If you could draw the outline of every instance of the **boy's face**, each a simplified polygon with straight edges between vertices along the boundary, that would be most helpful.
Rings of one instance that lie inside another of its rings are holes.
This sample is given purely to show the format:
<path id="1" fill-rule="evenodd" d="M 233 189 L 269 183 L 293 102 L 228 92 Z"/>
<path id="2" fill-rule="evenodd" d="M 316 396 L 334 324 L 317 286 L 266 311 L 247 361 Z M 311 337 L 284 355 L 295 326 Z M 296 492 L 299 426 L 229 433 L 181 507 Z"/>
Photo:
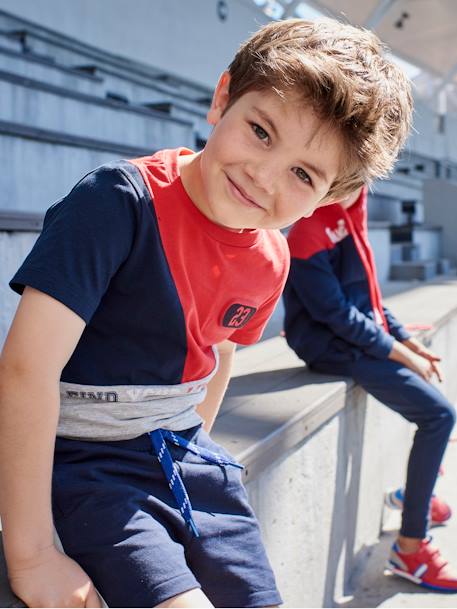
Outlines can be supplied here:
<path id="1" fill-rule="evenodd" d="M 301 217 L 310 216 L 327 193 L 338 172 L 341 160 L 341 143 L 337 134 L 329 129 L 314 113 L 295 100 L 284 101 L 272 92 L 249 91 L 226 110 L 228 101 L 229 74 L 224 72 L 219 82 L 208 117 L 214 129 L 203 152 L 198 156 L 192 172 L 186 173 L 190 180 L 184 180 L 186 174 L 182 173 L 184 184 L 195 203 L 208 218 L 221 225 L 233 229 L 266 228 L 280 228 L 289 225 Z"/>

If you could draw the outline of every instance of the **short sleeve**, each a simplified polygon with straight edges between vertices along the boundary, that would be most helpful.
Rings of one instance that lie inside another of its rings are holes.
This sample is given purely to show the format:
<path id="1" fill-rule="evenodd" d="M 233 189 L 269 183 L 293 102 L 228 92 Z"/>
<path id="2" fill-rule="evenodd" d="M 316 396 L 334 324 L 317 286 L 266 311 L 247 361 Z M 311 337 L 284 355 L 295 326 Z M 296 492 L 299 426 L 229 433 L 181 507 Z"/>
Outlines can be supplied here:
<path id="1" fill-rule="evenodd" d="M 42 232 L 29 254 L 10 282 L 10 287 L 21 295 L 26 285 L 44 292 L 66 305 L 88 324 L 108 288 L 112 277 L 127 258 L 132 247 L 136 224 L 136 210 L 140 195 L 126 173 L 121 167 L 111 164 L 100 167 L 83 178 L 68 195 L 50 207 L 46 213 Z"/>

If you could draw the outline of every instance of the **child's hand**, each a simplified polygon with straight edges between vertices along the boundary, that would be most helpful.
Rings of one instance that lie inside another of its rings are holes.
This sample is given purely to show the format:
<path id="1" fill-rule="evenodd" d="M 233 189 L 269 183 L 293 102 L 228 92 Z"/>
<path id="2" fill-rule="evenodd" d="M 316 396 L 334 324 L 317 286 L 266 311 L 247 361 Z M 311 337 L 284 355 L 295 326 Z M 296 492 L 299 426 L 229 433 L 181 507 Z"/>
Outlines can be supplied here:
<path id="1" fill-rule="evenodd" d="M 52 546 L 44 550 L 36 557 L 21 564 L 12 565 L 8 567 L 8 574 L 11 587 L 14 593 L 29 607 L 90 607 L 97 608 L 102 607 L 100 599 L 91 580 L 78 564 Z"/>
<path id="2" fill-rule="evenodd" d="M 435 374 L 441 383 L 443 379 L 443 375 L 438 364 L 441 360 L 441 357 L 437 355 L 427 348 L 421 342 L 414 338 L 411 338 L 404 341 L 403 340 L 403 344 L 416 354 L 429 361 L 432 365 L 432 374 Z"/>
<path id="3" fill-rule="evenodd" d="M 412 337 L 402 342 L 404 345 L 414 352 L 431 361 L 437 361 L 435 362 L 441 361 L 442 358 L 434 353 L 426 347 L 418 340 Z"/>
<path id="4" fill-rule="evenodd" d="M 435 374 L 440 382 L 442 381 L 442 375 L 437 362 L 440 359 L 436 357 L 426 357 L 418 353 L 405 344 L 395 340 L 389 357 L 389 358 L 400 363 L 419 375 L 428 382 L 431 382 L 433 375 Z"/>
<path id="5" fill-rule="evenodd" d="M 406 363 L 407 367 L 408 367 L 428 382 L 431 382 L 433 375 L 435 374 L 440 382 L 442 381 L 442 377 L 441 372 L 438 366 L 435 361 L 431 361 L 423 356 L 416 354 L 411 354 L 411 357 L 409 363 L 410 364 Z"/>

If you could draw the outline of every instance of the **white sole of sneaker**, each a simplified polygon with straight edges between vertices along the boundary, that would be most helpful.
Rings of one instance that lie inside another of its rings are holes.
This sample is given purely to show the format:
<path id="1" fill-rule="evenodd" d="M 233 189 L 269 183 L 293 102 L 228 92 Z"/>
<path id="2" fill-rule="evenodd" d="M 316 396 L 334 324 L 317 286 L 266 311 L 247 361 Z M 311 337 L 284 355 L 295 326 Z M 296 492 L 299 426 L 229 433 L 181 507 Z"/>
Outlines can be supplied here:
<path id="1" fill-rule="evenodd" d="M 420 578 L 410 574 L 396 567 L 391 563 L 387 563 L 384 573 L 390 575 L 395 575 L 401 577 L 410 581 L 421 586 L 422 582 Z"/>

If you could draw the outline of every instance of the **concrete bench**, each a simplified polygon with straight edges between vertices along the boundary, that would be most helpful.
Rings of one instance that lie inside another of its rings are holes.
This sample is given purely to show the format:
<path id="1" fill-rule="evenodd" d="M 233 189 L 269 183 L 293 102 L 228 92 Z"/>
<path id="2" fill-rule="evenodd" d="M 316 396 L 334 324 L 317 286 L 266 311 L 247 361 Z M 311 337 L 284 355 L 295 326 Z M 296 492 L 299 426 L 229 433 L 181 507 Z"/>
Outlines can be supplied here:
<path id="1" fill-rule="evenodd" d="M 233 377 L 212 435 L 245 465 L 244 476 L 251 502 L 258 516 L 266 545 L 286 606 L 333 606 L 335 598 L 342 595 L 350 578 L 365 560 L 378 539 L 383 519 L 383 495 L 388 486 L 400 486 L 403 482 L 413 429 L 397 415 L 379 405 L 349 379 L 314 374 L 308 371 L 288 348 L 284 339 L 278 335 L 257 345 L 240 350 L 237 354 Z M 457 281 L 448 280 L 425 285 L 389 298 L 388 305 L 406 323 L 434 325 L 424 335 L 425 340 L 444 357 L 445 371 L 455 369 L 457 328 Z M 0 606 L 19 606 L 9 591 L 4 570 L 0 577 Z M 457 397 L 457 378 L 448 373 L 444 390 L 451 399 Z"/>

